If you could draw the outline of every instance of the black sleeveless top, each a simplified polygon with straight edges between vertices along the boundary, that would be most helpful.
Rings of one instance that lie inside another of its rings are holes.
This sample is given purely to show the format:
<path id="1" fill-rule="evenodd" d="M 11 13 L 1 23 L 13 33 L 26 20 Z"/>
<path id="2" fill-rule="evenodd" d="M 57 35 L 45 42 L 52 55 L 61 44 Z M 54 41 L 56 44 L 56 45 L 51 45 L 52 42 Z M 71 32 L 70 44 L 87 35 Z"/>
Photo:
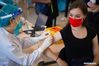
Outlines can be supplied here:
<path id="1" fill-rule="evenodd" d="M 96 35 L 96 34 L 93 30 L 88 27 L 86 27 L 87 29 L 87 36 L 85 38 L 81 39 L 74 37 L 71 31 L 71 27 L 69 26 L 67 27 L 64 28 L 64 29 L 60 31 L 63 41 L 65 45 L 64 50 L 65 55 L 64 58 L 68 59 L 77 58 L 75 59 L 80 58 L 86 57 L 93 58 L 93 47 L 92 40 Z"/>

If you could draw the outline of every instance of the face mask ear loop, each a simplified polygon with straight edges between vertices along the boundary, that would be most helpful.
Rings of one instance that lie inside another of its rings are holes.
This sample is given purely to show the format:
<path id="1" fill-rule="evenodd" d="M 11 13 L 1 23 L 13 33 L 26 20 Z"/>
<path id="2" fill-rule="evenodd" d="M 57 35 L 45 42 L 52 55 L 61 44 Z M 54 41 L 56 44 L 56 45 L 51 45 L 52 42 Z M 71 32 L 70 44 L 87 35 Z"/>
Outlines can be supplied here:
<path id="1" fill-rule="evenodd" d="M 1 9 L 0 10 L 6 14 L 7 15 L 9 14 L 7 13 Z"/>

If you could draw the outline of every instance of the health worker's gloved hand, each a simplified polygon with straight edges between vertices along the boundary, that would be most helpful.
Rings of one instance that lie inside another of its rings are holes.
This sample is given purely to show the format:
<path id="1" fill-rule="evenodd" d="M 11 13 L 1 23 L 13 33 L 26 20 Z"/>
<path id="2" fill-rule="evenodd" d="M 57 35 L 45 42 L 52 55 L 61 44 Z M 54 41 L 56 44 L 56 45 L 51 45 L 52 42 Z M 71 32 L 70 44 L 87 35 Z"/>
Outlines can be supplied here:
<path id="1" fill-rule="evenodd" d="M 35 44 L 35 43 L 40 41 L 41 40 L 45 39 L 45 38 L 49 37 L 49 33 L 47 32 L 43 32 L 42 35 L 41 35 L 37 37 L 28 37 L 28 36 L 24 38 L 24 43 L 26 43 Z"/>
<path id="2" fill-rule="evenodd" d="M 45 52 L 43 51 L 45 50 L 52 45 L 53 41 L 53 37 L 51 36 L 50 36 L 44 40 L 43 44 L 39 47 L 39 51 L 41 52 Z"/>
<path id="3" fill-rule="evenodd" d="M 42 40 L 50 36 L 50 33 L 49 32 L 45 32 L 45 31 L 38 37 Z"/>

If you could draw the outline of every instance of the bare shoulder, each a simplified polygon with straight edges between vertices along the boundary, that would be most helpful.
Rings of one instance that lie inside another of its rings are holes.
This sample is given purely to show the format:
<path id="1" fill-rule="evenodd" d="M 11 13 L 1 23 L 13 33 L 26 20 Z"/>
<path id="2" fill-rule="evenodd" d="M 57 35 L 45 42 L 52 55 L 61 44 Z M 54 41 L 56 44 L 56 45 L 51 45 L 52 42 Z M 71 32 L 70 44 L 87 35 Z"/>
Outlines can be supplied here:
<path id="1" fill-rule="evenodd" d="M 58 32 L 53 36 L 55 41 L 61 40 L 62 39 L 61 34 L 62 33 Z"/>

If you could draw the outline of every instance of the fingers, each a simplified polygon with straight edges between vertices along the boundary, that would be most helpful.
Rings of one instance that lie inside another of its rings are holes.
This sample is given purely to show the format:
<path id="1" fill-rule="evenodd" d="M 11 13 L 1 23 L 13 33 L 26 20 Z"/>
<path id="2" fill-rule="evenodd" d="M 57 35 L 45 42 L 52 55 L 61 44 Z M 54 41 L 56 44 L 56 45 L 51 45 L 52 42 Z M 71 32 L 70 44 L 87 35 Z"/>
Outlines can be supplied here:
<path id="1" fill-rule="evenodd" d="M 48 32 L 44 32 L 45 37 L 46 36 L 51 34 Z"/>
<path id="2" fill-rule="evenodd" d="M 50 34 L 49 32 L 44 32 L 41 36 L 45 38 L 46 38 L 51 35 Z"/>

